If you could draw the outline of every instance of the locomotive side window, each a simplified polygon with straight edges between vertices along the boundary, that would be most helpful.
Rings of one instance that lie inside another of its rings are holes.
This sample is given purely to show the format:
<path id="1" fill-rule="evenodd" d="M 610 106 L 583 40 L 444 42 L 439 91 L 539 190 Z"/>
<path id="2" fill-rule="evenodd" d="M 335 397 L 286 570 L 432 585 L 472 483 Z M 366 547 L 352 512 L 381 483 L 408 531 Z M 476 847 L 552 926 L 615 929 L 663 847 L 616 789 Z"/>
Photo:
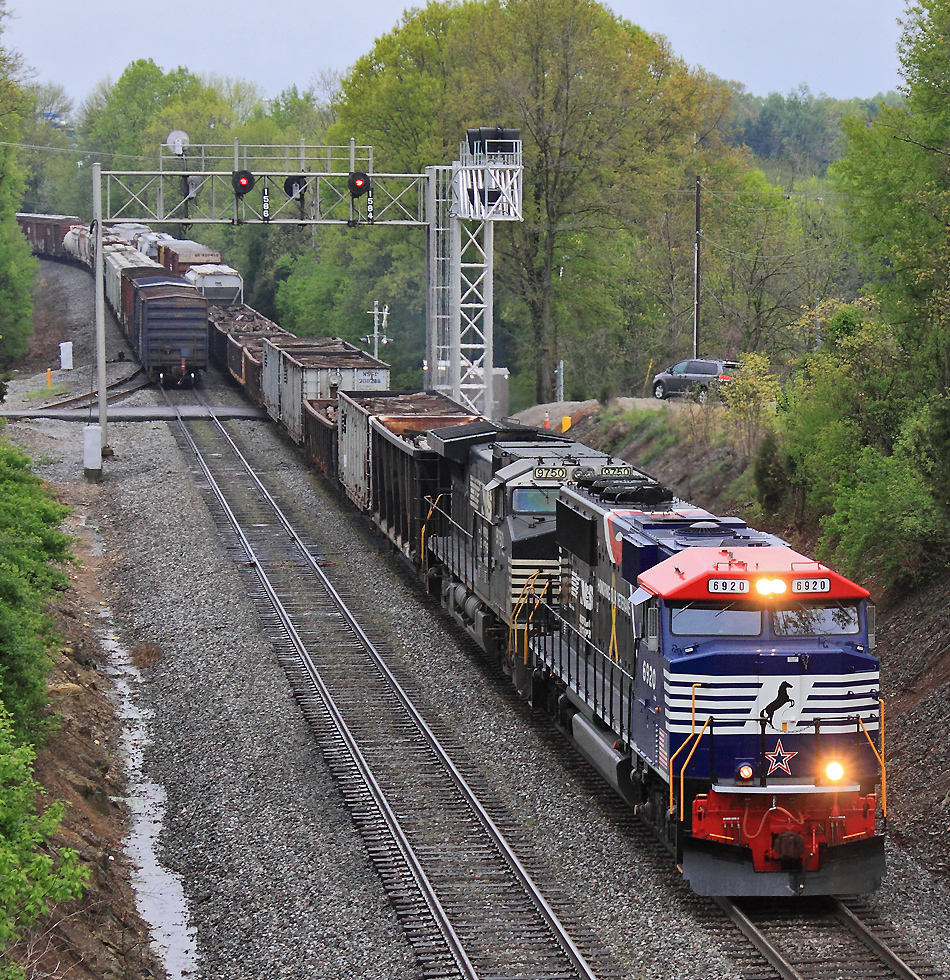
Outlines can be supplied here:
<path id="1" fill-rule="evenodd" d="M 672 635 L 695 636 L 759 636 L 762 630 L 762 617 L 760 609 L 709 603 L 696 603 L 681 607 L 671 608 L 671 631 Z"/>
<path id="2" fill-rule="evenodd" d="M 531 513 L 554 514 L 555 510 L 559 487 L 549 487 L 547 488 L 526 488 L 514 489 L 512 493 L 512 508 L 515 513 Z"/>
<path id="3" fill-rule="evenodd" d="M 773 610 L 773 629 L 777 636 L 849 635 L 858 633 L 860 626 L 857 607 L 837 604 L 805 605 L 796 605 Z"/>
<path id="4" fill-rule="evenodd" d="M 646 608 L 644 619 L 647 649 L 651 651 L 657 651 L 659 643 L 659 608 L 656 599 L 651 599 Z"/>

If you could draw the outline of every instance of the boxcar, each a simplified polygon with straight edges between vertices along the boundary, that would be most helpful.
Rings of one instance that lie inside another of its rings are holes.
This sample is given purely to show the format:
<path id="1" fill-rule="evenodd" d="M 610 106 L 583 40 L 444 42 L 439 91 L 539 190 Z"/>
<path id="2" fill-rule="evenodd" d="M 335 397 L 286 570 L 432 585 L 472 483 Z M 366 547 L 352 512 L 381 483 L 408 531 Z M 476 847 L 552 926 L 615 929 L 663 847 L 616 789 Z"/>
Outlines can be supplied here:
<path id="1" fill-rule="evenodd" d="M 208 366 L 207 303 L 187 281 L 171 282 L 165 277 L 133 279 L 134 299 L 129 335 L 143 368 L 166 382 L 178 383 L 196 379 Z"/>
<path id="2" fill-rule="evenodd" d="M 189 266 L 184 273 L 185 278 L 194 285 L 205 298 L 209 305 L 218 305 L 229 306 L 243 303 L 243 278 L 237 270 L 222 264 L 200 264 Z"/>
<path id="3" fill-rule="evenodd" d="M 188 240 L 171 239 L 158 242 L 158 250 L 157 259 L 168 271 L 182 276 L 188 268 L 195 265 L 210 264 L 220 264 L 222 260 L 221 253 L 202 244 Z"/>
<path id="4" fill-rule="evenodd" d="M 56 259 L 68 258 L 64 245 L 64 239 L 71 228 L 84 225 L 79 216 L 53 215 L 45 215 L 30 213 L 18 213 L 16 216 L 18 224 L 30 243 L 34 254 Z"/>

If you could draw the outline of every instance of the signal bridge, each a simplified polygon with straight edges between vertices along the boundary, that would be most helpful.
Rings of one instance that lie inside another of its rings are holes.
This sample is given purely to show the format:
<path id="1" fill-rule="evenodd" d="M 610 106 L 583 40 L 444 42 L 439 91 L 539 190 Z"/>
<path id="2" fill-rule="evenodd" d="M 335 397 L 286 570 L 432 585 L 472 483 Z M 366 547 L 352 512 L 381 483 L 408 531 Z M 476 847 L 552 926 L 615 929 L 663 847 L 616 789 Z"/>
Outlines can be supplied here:
<path id="1" fill-rule="evenodd" d="M 452 167 L 429 166 L 424 174 L 374 173 L 372 146 L 329 147 L 293 146 L 191 145 L 185 132 L 173 131 L 160 151 L 157 171 L 105 171 L 93 164 L 94 219 L 97 230 L 97 333 L 99 337 L 100 391 L 104 393 L 104 293 L 101 239 L 103 226 L 130 222 L 184 226 L 207 224 L 366 225 L 399 225 L 427 227 L 427 338 L 424 371 L 426 385 L 491 418 L 506 410 L 493 393 L 497 371 L 493 363 L 493 222 L 522 220 L 522 147 L 519 130 L 485 127 L 469 130 Z M 102 439 L 106 445 L 105 400 L 100 396 Z"/>

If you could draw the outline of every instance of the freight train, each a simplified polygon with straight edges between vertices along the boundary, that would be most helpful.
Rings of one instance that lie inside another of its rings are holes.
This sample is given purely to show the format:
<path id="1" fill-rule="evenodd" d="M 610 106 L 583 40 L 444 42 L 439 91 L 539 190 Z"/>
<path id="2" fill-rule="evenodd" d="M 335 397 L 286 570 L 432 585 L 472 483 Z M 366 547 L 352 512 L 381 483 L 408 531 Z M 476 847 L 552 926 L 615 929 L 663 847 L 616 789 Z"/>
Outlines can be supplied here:
<path id="1" fill-rule="evenodd" d="M 201 248 L 192 262 L 191 242 L 175 242 L 169 235 L 155 234 L 145 225 L 129 223 L 103 230 L 103 265 L 106 301 L 145 371 L 164 386 L 194 385 L 208 366 L 208 297 L 184 272 L 192 266 L 206 268 L 208 261 L 220 261 L 220 256 Z M 91 270 L 95 265 L 95 233 L 74 216 L 49 216 L 20 213 L 16 218 L 36 253 L 53 259 L 79 262 Z M 162 263 L 142 250 L 164 245 Z M 213 276 L 199 280 L 213 289 Z M 229 300 L 237 292 L 233 284 L 226 293 Z M 238 274 L 228 268 L 232 280 Z"/>
<path id="2" fill-rule="evenodd" d="M 783 896 L 866 893 L 878 887 L 885 872 L 886 772 L 873 606 L 867 590 L 737 518 L 719 517 L 677 498 L 670 489 L 628 462 L 588 448 L 563 434 L 483 418 L 437 392 L 390 391 L 387 366 L 344 341 L 296 338 L 248 306 L 212 306 L 208 322 L 210 356 L 286 433 L 415 568 L 421 580 L 454 620 L 498 663 L 524 698 L 554 719 L 582 753 L 668 847 L 692 890 L 704 895 Z"/>

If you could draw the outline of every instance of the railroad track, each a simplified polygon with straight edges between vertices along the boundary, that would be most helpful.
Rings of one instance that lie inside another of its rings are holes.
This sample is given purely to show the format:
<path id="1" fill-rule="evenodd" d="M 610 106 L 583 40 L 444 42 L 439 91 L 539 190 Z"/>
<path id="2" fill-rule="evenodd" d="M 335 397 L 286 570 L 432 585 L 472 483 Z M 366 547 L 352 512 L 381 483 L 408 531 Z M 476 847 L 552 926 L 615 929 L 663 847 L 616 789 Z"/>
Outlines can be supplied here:
<path id="1" fill-rule="evenodd" d="M 148 377 L 144 376 L 142 368 L 139 368 L 124 378 L 118 379 L 107 385 L 106 390 L 107 401 L 111 403 L 151 385 L 152 381 Z M 98 401 L 98 391 L 94 390 L 63 399 L 48 403 L 43 406 L 44 410 L 69 407 L 80 408 L 97 405 Z"/>
<path id="2" fill-rule="evenodd" d="M 452 759 L 386 660 L 386 656 L 349 611 L 354 599 L 337 591 L 323 568 L 318 548 L 297 534 L 224 427 L 217 420 L 179 421 L 180 444 L 194 455 L 199 474 L 211 494 L 211 508 L 232 557 L 241 566 L 303 710 L 335 774 L 426 977 L 505 978 L 611 978 L 618 975 L 595 940 L 537 881 L 536 859 L 524 843 L 512 844 L 502 808 L 481 802 L 479 788 Z"/>
<path id="3" fill-rule="evenodd" d="M 618 971 L 576 920 L 555 893 L 538 888 L 529 844 L 510 845 L 521 836 L 498 805 L 479 803 L 483 789 L 441 750 L 447 736 L 431 728 L 412 704 L 410 679 L 400 678 L 385 664 L 386 656 L 357 623 L 348 607 L 359 600 L 339 593 L 327 577 L 318 546 L 295 533 L 219 421 L 180 421 L 181 443 L 193 456 L 214 499 L 212 510 L 235 561 L 242 567 L 270 638 L 275 645 L 307 719 L 334 772 L 426 977 L 614 977 Z M 863 905 L 833 900 L 735 902 L 688 897 L 699 920 L 724 943 L 745 980 L 808 980 L 940 977 Z M 175 395 L 202 400 L 199 392 Z"/>
<path id="4" fill-rule="evenodd" d="M 925 962 L 885 923 L 875 919 L 873 912 L 863 902 L 830 898 L 803 900 L 731 900 L 720 898 L 711 901 L 751 945 L 741 948 L 742 940 L 733 933 L 734 957 L 746 980 L 772 980 L 775 976 L 787 980 L 871 980 L 921 980 L 942 977 L 941 973 Z"/>

